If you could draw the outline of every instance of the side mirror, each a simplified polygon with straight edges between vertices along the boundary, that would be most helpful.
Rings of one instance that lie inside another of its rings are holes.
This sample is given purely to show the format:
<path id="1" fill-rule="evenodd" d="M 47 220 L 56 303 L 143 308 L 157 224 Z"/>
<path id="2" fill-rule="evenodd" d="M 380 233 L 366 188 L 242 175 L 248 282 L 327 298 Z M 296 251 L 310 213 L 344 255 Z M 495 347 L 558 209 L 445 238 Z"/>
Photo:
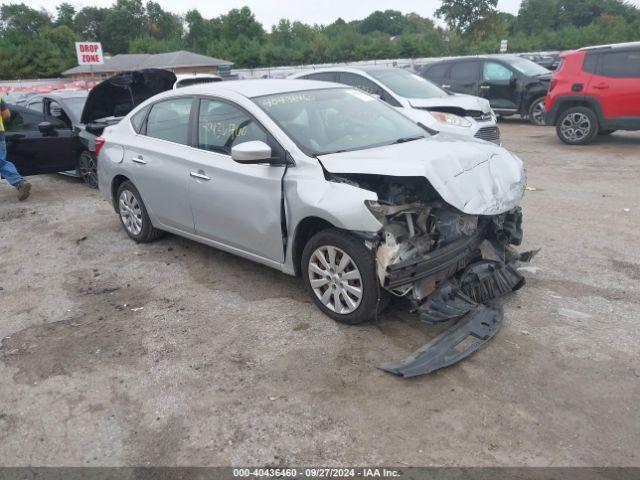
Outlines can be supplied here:
<path id="1" fill-rule="evenodd" d="M 45 121 L 44 121 L 38 124 L 38 130 L 44 135 L 50 135 L 54 133 L 55 131 L 55 127 L 52 123 Z"/>
<path id="2" fill-rule="evenodd" d="M 233 160 L 239 163 L 247 164 L 270 163 L 272 152 L 271 147 L 264 142 L 260 141 L 249 141 L 233 146 L 231 152 L 231 156 Z"/>

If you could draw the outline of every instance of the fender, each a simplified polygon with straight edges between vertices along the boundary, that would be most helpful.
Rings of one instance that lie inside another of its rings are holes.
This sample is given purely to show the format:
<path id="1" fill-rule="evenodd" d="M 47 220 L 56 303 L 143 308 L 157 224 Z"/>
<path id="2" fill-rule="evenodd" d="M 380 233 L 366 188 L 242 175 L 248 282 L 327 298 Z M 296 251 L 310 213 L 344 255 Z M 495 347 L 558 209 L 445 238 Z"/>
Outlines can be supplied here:
<path id="1" fill-rule="evenodd" d="M 603 124 L 605 120 L 600 102 L 596 97 L 585 95 L 565 95 L 556 99 L 551 110 L 547 111 L 545 118 L 545 123 L 548 125 L 555 125 L 561 112 L 571 106 L 586 106 L 593 109 L 597 116 L 599 124 Z"/>

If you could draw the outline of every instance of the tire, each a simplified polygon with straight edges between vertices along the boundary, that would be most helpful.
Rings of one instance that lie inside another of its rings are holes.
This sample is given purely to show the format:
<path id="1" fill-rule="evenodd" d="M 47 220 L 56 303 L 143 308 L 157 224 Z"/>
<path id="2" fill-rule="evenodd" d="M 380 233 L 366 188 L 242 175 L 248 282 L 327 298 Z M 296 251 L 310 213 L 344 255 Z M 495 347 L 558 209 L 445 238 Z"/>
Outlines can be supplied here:
<path id="1" fill-rule="evenodd" d="M 528 118 L 530 123 L 537 126 L 541 126 L 545 125 L 544 115 L 545 113 L 545 97 L 540 97 L 533 100 L 529 107 L 528 112 Z"/>
<path id="2" fill-rule="evenodd" d="M 561 141 L 570 145 L 585 145 L 589 143 L 598 132 L 598 121 L 595 112 L 589 108 L 585 107 L 571 107 L 566 110 L 559 116 L 556 127 L 557 134 Z"/>
<path id="3" fill-rule="evenodd" d="M 598 135 L 602 136 L 606 136 L 611 134 L 617 131 L 615 130 L 599 130 L 598 133 Z"/>
<path id="4" fill-rule="evenodd" d="M 155 240 L 161 237 L 164 232 L 154 227 L 151 222 L 146 209 L 139 192 L 133 184 L 129 181 L 124 181 L 118 189 L 116 205 L 118 214 L 122 225 L 128 236 L 138 243 L 147 243 Z"/>
<path id="5" fill-rule="evenodd" d="M 98 188 L 97 165 L 97 161 L 92 153 L 85 150 L 79 156 L 77 167 L 77 174 L 85 183 L 89 187 L 94 189 Z"/>
<path id="6" fill-rule="evenodd" d="M 301 272 L 306 289 L 314 302 L 323 313 L 340 323 L 353 325 L 372 320 L 388 303 L 387 292 L 382 292 L 377 278 L 374 258 L 372 253 L 361 240 L 342 230 L 331 228 L 317 233 L 308 241 L 303 250 L 301 262 Z"/>

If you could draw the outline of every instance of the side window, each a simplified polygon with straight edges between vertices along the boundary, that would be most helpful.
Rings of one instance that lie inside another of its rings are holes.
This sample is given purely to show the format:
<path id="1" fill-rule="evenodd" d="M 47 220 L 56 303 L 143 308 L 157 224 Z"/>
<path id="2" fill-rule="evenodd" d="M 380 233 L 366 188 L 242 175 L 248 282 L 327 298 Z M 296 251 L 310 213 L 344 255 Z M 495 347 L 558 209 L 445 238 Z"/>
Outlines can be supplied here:
<path id="1" fill-rule="evenodd" d="M 370 94 L 382 96 L 382 92 L 380 88 L 376 84 L 365 78 L 360 75 L 349 73 L 340 73 L 339 83 L 355 87 L 366 92 Z"/>
<path id="2" fill-rule="evenodd" d="M 510 69 L 498 63 L 492 62 L 485 62 L 483 65 L 483 76 L 484 80 L 489 81 L 510 81 L 513 77 L 513 73 Z"/>
<path id="3" fill-rule="evenodd" d="M 601 75 L 606 77 L 615 78 L 640 78 L 640 50 L 626 50 L 628 51 L 612 52 L 607 52 L 602 54 L 601 65 Z"/>
<path id="4" fill-rule="evenodd" d="M 130 120 L 133 128 L 136 133 L 140 133 L 143 125 L 143 123 L 149 109 L 149 107 L 146 107 L 141 110 L 132 116 Z"/>
<path id="5" fill-rule="evenodd" d="M 47 111 L 45 111 L 45 115 L 47 115 L 56 119 L 61 122 L 63 127 L 70 129 L 72 128 L 72 123 L 70 119 L 62 107 L 56 101 L 50 100 L 47 105 Z"/>
<path id="6" fill-rule="evenodd" d="M 261 141 L 268 143 L 267 133 L 258 125 L 254 119 L 242 110 L 226 102 L 216 100 L 202 99 L 200 105 L 198 120 L 198 148 L 214 152 L 230 155 L 232 146 L 242 143 L 252 141 Z"/>
<path id="7" fill-rule="evenodd" d="M 26 105 L 28 109 L 40 112 L 43 112 L 43 100 L 41 99 L 37 99 L 39 100 L 34 100 L 27 103 L 27 105 Z"/>
<path id="8" fill-rule="evenodd" d="M 451 68 L 449 77 L 452 82 L 463 83 L 470 83 L 476 81 L 478 76 L 478 62 L 461 62 L 459 63 L 455 63 Z"/>
<path id="9" fill-rule="evenodd" d="M 587 53 L 584 59 L 583 64 L 583 71 L 590 73 L 596 73 L 597 66 L 598 54 L 592 53 Z M 560 67 L 559 65 L 558 69 L 559 71 Z"/>
<path id="10" fill-rule="evenodd" d="M 184 145 L 188 145 L 189 141 L 188 136 L 192 98 L 177 98 L 156 103 L 152 106 L 147 123 L 146 135 L 152 137 Z"/>
<path id="11" fill-rule="evenodd" d="M 319 73 L 316 73 L 307 75 L 303 77 L 305 79 L 322 81 L 335 82 L 337 81 L 337 74 L 334 72 L 323 72 Z"/>
<path id="12" fill-rule="evenodd" d="M 445 63 L 446 64 L 441 64 L 432 66 L 432 67 L 427 69 L 424 76 L 428 78 L 438 79 L 442 79 L 446 77 L 446 75 L 449 65 Z"/>
<path id="13" fill-rule="evenodd" d="M 5 121 L 5 129 L 7 132 L 26 131 L 37 131 L 39 123 L 45 120 L 43 114 L 31 111 L 25 108 L 18 108 L 10 106 L 9 108 L 11 112 L 11 117 L 9 121 Z"/>

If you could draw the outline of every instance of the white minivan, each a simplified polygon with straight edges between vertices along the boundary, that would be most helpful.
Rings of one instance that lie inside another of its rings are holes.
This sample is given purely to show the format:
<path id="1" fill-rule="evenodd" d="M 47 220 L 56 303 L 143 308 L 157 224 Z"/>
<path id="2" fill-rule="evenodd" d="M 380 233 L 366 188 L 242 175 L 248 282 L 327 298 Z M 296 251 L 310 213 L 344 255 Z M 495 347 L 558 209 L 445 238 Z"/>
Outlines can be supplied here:
<path id="1" fill-rule="evenodd" d="M 413 73 L 398 68 L 380 67 L 357 68 L 353 67 L 333 67 L 295 74 L 288 78 L 319 80 L 339 83 L 358 88 L 379 98 L 394 107 L 413 120 L 434 131 L 439 131 L 477 138 L 501 145 L 500 131 L 497 125 L 497 119 L 487 100 L 479 97 L 452 93 Z"/>

